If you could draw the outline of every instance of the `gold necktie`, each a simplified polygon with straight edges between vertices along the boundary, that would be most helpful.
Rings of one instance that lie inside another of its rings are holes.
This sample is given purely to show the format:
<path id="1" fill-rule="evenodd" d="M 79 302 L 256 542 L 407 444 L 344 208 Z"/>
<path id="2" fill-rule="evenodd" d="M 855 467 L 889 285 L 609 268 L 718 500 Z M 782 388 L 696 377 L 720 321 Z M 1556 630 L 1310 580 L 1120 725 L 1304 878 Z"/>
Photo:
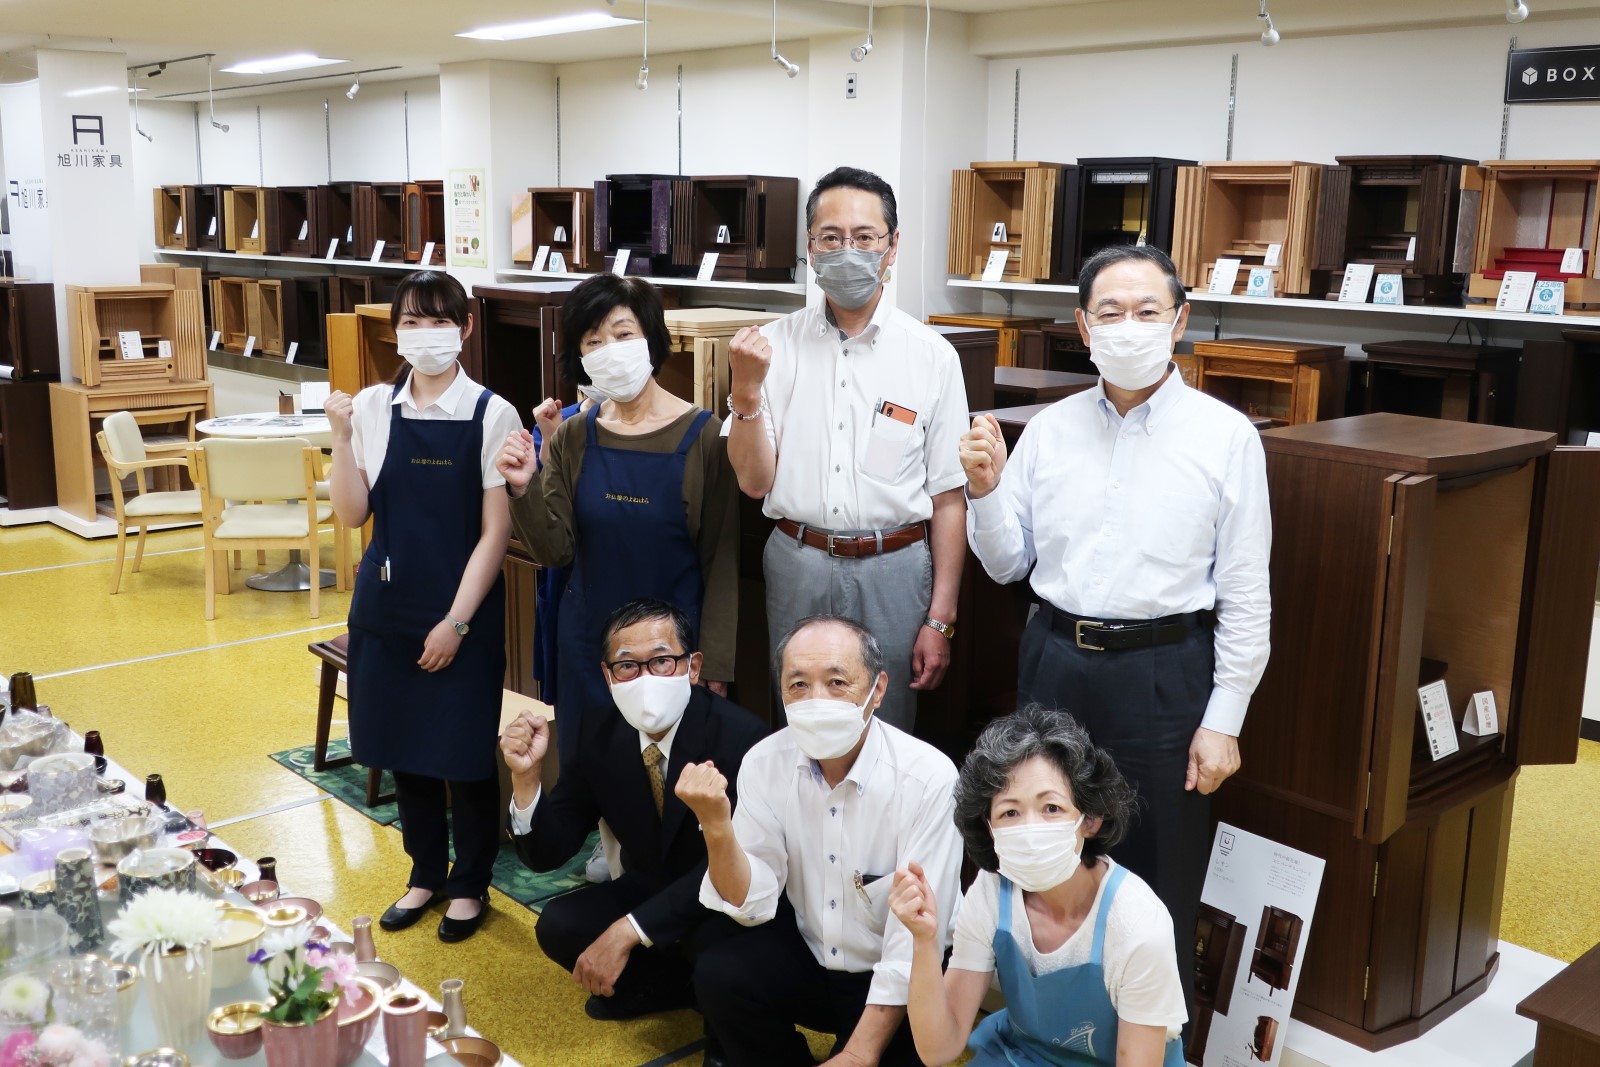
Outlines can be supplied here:
<path id="1" fill-rule="evenodd" d="M 664 802 L 665 783 L 662 765 L 665 758 L 657 745 L 652 742 L 643 751 L 643 758 L 649 778 L 652 796 L 658 817 L 662 814 Z"/>

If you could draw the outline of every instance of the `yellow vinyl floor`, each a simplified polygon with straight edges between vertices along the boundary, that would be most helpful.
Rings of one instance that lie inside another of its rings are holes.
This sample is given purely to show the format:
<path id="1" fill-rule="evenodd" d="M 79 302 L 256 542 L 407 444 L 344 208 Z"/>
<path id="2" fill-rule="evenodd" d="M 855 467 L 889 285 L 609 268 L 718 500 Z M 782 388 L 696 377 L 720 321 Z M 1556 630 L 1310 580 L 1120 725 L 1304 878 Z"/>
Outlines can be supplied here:
<path id="1" fill-rule="evenodd" d="M 112 540 L 88 542 L 46 525 L 0 529 L 0 671 L 31 670 L 41 699 L 78 731 L 100 729 L 109 755 L 138 776 L 160 771 L 174 805 L 202 809 L 220 836 L 248 856 L 275 855 L 285 887 L 321 901 L 330 917 L 345 927 L 356 914 L 376 916 L 403 891 L 409 868 L 397 829 L 378 826 L 273 762 L 267 754 L 312 741 L 318 664 L 305 645 L 343 631 L 350 596 L 324 589 L 320 619 L 310 619 L 307 594 L 248 591 L 235 571 L 233 594 L 218 599 L 217 620 L 204 621 L 200 534 L 192 530 L 152 534 L 141 573 L 126 572 L 120 595 L 108 595 Z M 427 989 L 450 977 L 464 978 L 469 1021 L 525 1065 L 699 1065 L 701 1054 L 681 1052 L 702 1035 L 697 1014 L 677 1011 L 623 1023 L 597 1023 L 583 1014 L 584 993 L 536 948 L 533 913 L 495 892 L 492 916 L 477 936 L 460 946 L 441 945 L 429 920 L 397 935 L 376 931 L 380 955 Z M 1584 741 L 1577 765 L 1526 769 L 1518 783 L 1502 928 L 1505 939 L 1566 961 L 1600 941 L 1600 755 L 1600 745 Z M 324 563 L 331 566 L 332 544 L 324 544 Z"/>

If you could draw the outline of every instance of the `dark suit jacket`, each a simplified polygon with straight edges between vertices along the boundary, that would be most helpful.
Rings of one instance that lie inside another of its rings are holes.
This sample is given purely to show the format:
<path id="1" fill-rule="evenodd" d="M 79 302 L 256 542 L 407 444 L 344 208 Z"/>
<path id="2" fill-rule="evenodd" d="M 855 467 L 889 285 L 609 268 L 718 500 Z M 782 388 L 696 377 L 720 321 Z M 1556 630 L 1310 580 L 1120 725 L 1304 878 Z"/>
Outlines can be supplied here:
<path id="1" fill-rule="evenodd" d="M 640 734 L 611 706 L 590 709 L 580 718 L 578 742 L 562 763 L 557 785 L 538 799 L 528 834 L 512 835 L 520 859 L 534 871 L 549 871 L 568 863 L 603 817 L 620 843 L 625 877 L 640 880 L 654 895 L 631 912 L 652 942 L 662 944 L 678 941 L 709 913 L 698 901 L 699 886 L 708 864 L 699 822 L 672 790 L 685 764 L 712 761 L 728 780 L 730 801 L 744 753 L 767 732 L 764 724 L 754 714 L 700 686 L 695 687 L 673 739 L 665 776 L 666 786 L 662 815 L 657 817 L 641 752 Z"/>

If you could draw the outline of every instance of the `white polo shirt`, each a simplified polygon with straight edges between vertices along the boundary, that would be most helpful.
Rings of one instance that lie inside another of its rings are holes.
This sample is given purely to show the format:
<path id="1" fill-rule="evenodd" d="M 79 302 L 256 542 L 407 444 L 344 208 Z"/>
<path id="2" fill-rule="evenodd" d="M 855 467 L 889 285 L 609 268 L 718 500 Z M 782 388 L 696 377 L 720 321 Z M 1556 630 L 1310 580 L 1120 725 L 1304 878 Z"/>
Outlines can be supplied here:
<path id="1" fill-rule="evenodd" d="M 455 378 L 437 400 L 425 408 L 418 409 L 412 395 L 409 376 L 397 395 L 389 382 L 364 388 L 354 399 L 352 449 L 357 465 L 366 475 L 369 489 L 375 485 L 383 466 L 389 441 L 391 408 L 400 404 L 402 418 L 428 420 L 471 421 L 484 387 L 471 380 L 459 366 Z M 488 488 L 506 483 L 496 468 L 497 457 L 509 433 L 524 428 L 513 406 L 496 394 L 489 401 L 484 415 L 482 454 L 482 487 Z"/>
<path id="2" fill-rule="evenodd" d="M 769 413 L 763 421 L 777 455 L 775 477 L 763 509 L 766 515 L 837 531 L 882 530 L 932 518 L 932 496 L 966 484 L 959 458 L 959 440 L 968 422 L 966 390 L 957 353 L 943 336 L 894 307 L 884 297 L 863 333 L 847 340 L 828 319 L 825 302 L 803 309 L 760 328 L 773 347 L 772 364 L 762 389 Z M 910 417 L 908 422 L 887 416 L 878 409 L 885 402 Z"/>

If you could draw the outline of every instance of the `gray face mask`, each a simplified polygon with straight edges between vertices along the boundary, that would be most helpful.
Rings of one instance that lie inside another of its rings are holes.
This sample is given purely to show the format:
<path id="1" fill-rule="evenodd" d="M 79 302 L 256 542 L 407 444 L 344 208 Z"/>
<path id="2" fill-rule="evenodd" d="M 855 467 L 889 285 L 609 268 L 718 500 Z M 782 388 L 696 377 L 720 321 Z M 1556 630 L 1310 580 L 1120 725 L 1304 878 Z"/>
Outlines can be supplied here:
<path id="1" fill-rule="evenodd" d="M 830 300 L 840 308 L 852 310 L 862 307 L 872 299 L 881 285 L 880 276 L 886 251 L 874 252 L 847 247 L 832 252 L 812 254 L 810 261 L 818 285 Z"/>

